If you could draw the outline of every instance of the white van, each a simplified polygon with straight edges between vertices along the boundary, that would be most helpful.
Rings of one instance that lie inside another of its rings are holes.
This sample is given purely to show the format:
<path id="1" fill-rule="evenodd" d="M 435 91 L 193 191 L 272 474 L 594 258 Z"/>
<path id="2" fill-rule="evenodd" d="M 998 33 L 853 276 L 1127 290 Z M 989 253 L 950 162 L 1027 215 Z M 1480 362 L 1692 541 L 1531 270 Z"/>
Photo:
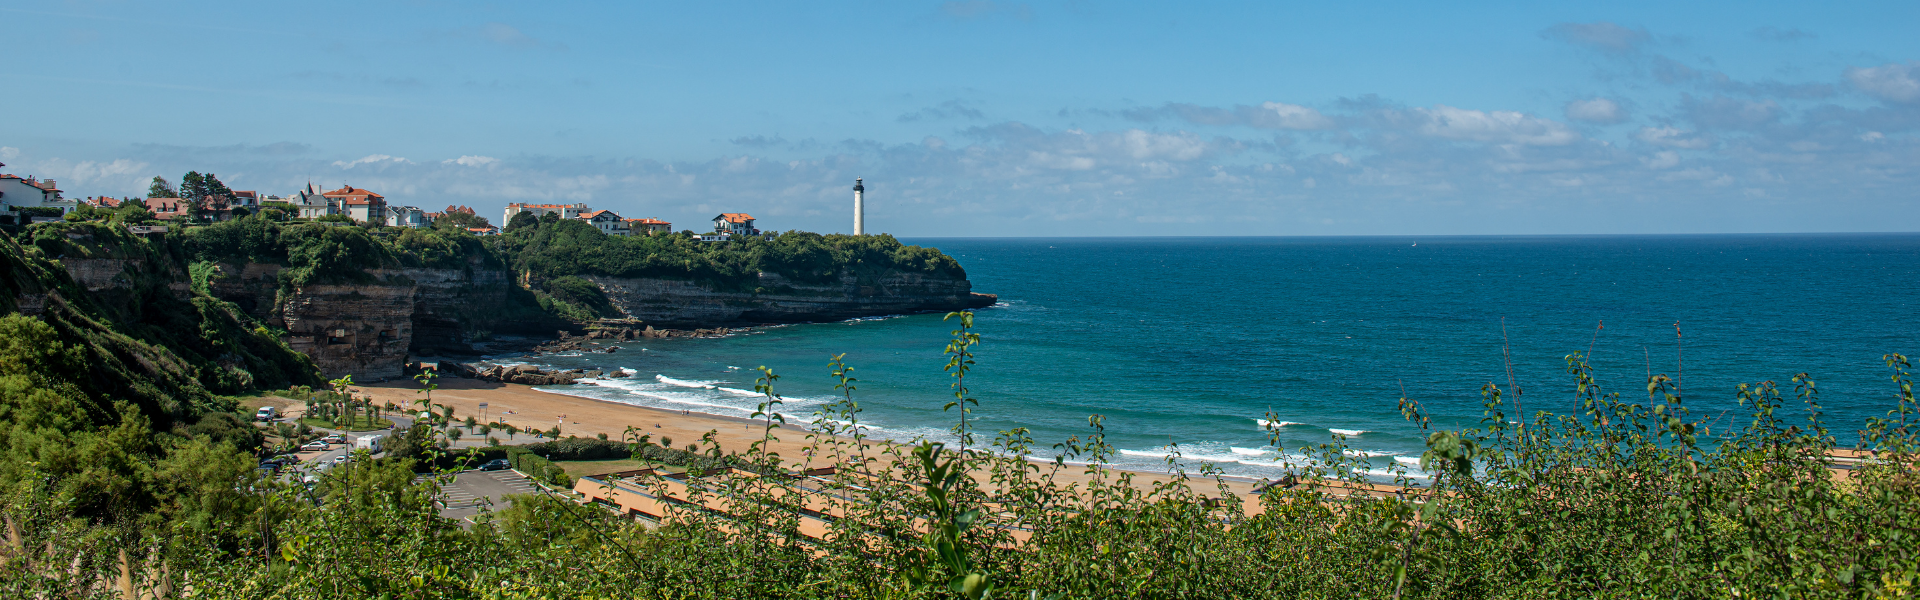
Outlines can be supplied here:
<path id="1" fill-rule="evenodd" d="M 256 421 L 274 421 L 277 417 L 277 411 L 275 407 L 269 406 L 260 407 L 256 412 L 255 417 Z"/>
<path id="2" fill-rule="evenodd" d="M 371 452 L 380 452 L 382 448 L 385 437 L 384 435 L 374 434 L 376 435 L 367 435 L 358 437 L 355 441 L 354 448 Z"/>

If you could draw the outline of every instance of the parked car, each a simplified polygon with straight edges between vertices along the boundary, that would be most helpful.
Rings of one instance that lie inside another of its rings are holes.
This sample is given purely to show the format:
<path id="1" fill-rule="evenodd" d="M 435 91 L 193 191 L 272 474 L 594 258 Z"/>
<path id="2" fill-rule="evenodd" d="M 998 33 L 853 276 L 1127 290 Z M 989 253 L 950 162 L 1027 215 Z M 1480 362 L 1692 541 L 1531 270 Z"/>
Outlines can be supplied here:
<path id="1" fill-rule="evenodd" d="M 255 415 L 255 419 L 259 421 L 274 421 L 277 417 L 277 408 L 270 406 L 266 406 L 258 409 Z"/>
<path id="2" fill-rule="evenodd" d="M 332 463 L 336 465 L 342 464 L 346 463 L 350 461 L 350 457 L 347 455 L 340 455 L 332 459 Z"/>
<path id="3" fill-rule="evenodd" d="M 504 459 L 495 459 L 486 463 L 479 467 L 479 471 L 492 471 L 505 470 L 510 468 L 510 462 Z"/>
<path id="4" fill-rule="evenodd" d="M 346 443 L 346 438 L 344 435 L 335 433 L 322 438 L 320 439 L 330 444 L 342 444 Z"/>
<path id="5" fill-rule="evenodd" d="M 311 451 L 315 450 L 324 451 L 330 449 L 330 444 L 321 440 L 314 440 L 316 441 L 309 442 L 300 447 L 302 451 Z"/>
<path id="6" fill-rule="evenodd" d="M 287 453 L 275 457 L 272 459 L 280 462 L 284 465 L 291 465 L 300 463 L 301 459 L 297 454 Z"/>

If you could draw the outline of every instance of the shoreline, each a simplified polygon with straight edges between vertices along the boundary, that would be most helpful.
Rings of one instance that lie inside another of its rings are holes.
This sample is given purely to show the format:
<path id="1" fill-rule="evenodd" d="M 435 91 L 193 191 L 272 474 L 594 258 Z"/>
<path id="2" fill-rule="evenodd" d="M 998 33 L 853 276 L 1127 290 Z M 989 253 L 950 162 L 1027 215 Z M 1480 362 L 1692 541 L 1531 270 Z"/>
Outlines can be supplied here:
<path id="1" fill-rule="evenodd" d="M 432 403 L 454 407 L 457 418 L 472 416 L 483 423 L 505 422 L 518 427 L 544 431 L 558 423 L 562 436 L 593 438 L 603 433 L 610 439 L 621 439 L 630 426 L 640 435 L 651 435 L 657 445 L 669 440 L 681 449 L 711 433 L 723 452 L 737 452 L 760 440 L 764 421 L 689 411 L 681 412 L 537 389 L 533 386 L 450 377 L 436 380 L 441 388 L 433 393 Z M 774 431 L 775 441 L 767 446 L 788 462 L 811 459 L 808 437 L 816 434 L 802 425 L 787 424 Z M 410 380 L 354 385 L 355 393 L 372 396 L 377 403 L 391 402 L 406 407 L 419 398 L 420 386 Z M 1153 484 L 1174 480 L 1169 473 L 1105 466 L 1101 471 L 1132 476 L 1135 486 L 1149 490 Z M 1068 461 L 1053 476 L 1064 484 L 1091 482 L 1094 478 L 1085 472 L 1093 465 Z M 1249 499 L 1262 480 L 1245 476 L 1221 475 L 1221 481 L 1237 496 Z M 1218 490 L 1205 475 L 1190 472 L 1185 477 L 1196 492 L 1217 497 Z M 905 446 L 900 442 L 875 437 L 866 442 L 875 446 Z M 1029 456 L 1029 462 L 1045 467 L 1054 464 L 1050 458 Z M 494 433 L 503 445 L 527 443 L 518 437 L 504 438 Z M 484 416 L 478 405 L 488 404 Z"/>

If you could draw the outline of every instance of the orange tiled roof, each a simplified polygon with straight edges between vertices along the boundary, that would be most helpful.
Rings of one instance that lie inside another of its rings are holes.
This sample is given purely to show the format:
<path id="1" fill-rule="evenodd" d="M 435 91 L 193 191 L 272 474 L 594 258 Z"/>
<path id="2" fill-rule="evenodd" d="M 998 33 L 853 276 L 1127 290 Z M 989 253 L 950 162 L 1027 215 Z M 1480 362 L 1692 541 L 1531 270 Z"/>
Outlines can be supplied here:
<path id="1" fill-rule="evenodd" d="M 337 190 L 325 192 L 321 195 L 329 197 L 342 196 L 364 196 L 370 198 L 383 198 L 385 197 L 365 189 L 347 186 Z"/>
<path id="2" fill-rule="evenodd" d="M 724 213 L 715 219 L 723 219 L 730 223 L 744 223 L 755 219 L 748 214 L 744 213 Z"/>
<path id="3" fill-rule="evenodd" d="M 603 209 L 582 215 L 582 218 L 589 219 L 589 220 L 594 219 L 603 214 L 613 214 L 612 210 L 605 210 Z"/>
<path id="4" fill-rule="evenodd" d="M 633 219 L 626 219 L 626 221 L 630 223 L 647 224 L 653 224 L 670 225 L 671 223 L 662 220 L 651 218 L 637 218 Z"/>

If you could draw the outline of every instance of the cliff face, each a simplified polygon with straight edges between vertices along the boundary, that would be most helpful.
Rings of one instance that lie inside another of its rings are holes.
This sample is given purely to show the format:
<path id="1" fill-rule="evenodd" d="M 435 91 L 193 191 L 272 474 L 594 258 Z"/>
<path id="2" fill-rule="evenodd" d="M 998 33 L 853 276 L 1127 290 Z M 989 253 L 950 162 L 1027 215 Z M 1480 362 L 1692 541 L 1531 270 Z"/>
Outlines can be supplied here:
<path id="1" fill-rule="evenodd" d="M 58 260 L 77 290 L 124 321 L 150 327 L 157 337 L 188 339 L 206 335 L 204 329 L 177 318 L 195 310 L 203 317 L 221 311 L 244 313 L 269 329 L 245 325 L 246 336 L 256 331 L 271 343 L 271 328 L 284 329 L 285 348 L 306 356 L 327 380 L 349 374 L 362 382 L 402 377 L 409 354 L 435 355 L 498 352 L 514 342 L 491 342 L 492 334 L 549 335 L 556 330 L 581 331 L 584 325 L 555 316 L 569 313 L 547 305 L 554 301 L 531 276 L 517 276 L 474 254 L 462 268 L 389 268 L 329 275 L 330 283 L 288 287 L 288 266 L 237 258 L 216 264 L 206 283 L 211 300 L 193 293 L 193 273 L 206 273 L 167 245 L 114 231 L 106 233 L 69 233 L 39 244 Z M 730 280 L 717 287 L 683 279 L 585 276 L 608 302 L 592 311 L 605 317 L 608 304 L 633 327 L 690 328 L 838 320 L 864 316 L 967 309 L 993 304 L 995 297 L 976 293 L 958 269 L 917 268 L 910 270 L 874 266 L 848 269 L 824 283 L 801 281 L 763 271 L 747 286 Z M 264 372 L 261 365 L 240 365 L 233 354 L 209 350 L 202 371 L 227 369 L 237 382 L 248 381 L 244 372 Z M 23 312 L 41 314 L 55 300 L 34 290 L 9 299 Z M 286 368 L 274 367 L 272 381 L 287 380 Z M 272 349 L 260 349 L 250 355 L 268 356 Z"/>
<path id="2" fill-rule="evenodd" d="M 358 382 L 401 378 L 412 338 L 416 286 L 409 284 L 390 285 L 312 285 L 295 290 L 277 311 L 289 334 L 286 342 L 290 348 L 312 358 L 324 377 L 332 378 L 351 373 Z"/>
<path id="3" fill-rule="evenodd" d="M 352 373 L 358 381 L 400 378 L 409 352 L 431 354 L 447 352 L 468 353 L 485 350 L 484 342 L 476 345 L 472 331 L 514 330 L 511 323 L 497 323 L 513 289 L 508 274 L 503 270 L 412 268 L 368 271 L 379 283 L 305 286 L 294 290 L 274 310 L 276 320 L 289 332 L 288 346 L 313 358 L 326 378 Z"/>
<path id="4" fill-rule="evenodd" d="M 971 293 L 971 282 L 937 275 L 891 271 L 864 279 L 847 272 L 829 285 L 797 283 L 777 274 L 761 272 L 756 292 L 718 292 L 689 281 L 647 278 L 584 277 L 598 285 L 611 303 L 627 317 L 666 327 L 828 321 L 864 316 L 954 310 L 992 305 L 995 296 Z"/>

